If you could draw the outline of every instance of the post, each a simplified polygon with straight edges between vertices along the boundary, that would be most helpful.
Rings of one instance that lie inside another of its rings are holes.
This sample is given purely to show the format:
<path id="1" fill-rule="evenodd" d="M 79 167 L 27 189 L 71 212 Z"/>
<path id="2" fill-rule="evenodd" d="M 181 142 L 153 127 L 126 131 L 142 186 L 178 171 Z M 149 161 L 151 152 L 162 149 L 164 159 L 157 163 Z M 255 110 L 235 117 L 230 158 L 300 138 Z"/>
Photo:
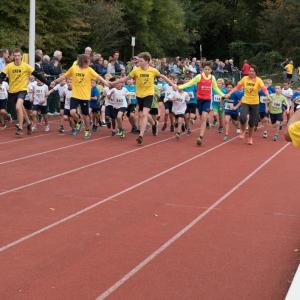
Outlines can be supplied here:
<path id="1" fill-rule="evenodd" d="M 33 68 L 35 64 L 35 19 L 36 5 L 36 1 L 34 0 L 30 0 L 30 7 L 29 26 L 29 63 Z"/>
<path id="2" fill-rule="evenodd" d="M 131 41 L 132 51 L 132 58 L 134 56 L 135 52 L 135 37 L 132 37 Z"/>
<path id="3" fill-rule="evenodd" d="M 202 44 L 201 43 L 199 48 L 200 50 L 200 58 L 202 61 Z"/>

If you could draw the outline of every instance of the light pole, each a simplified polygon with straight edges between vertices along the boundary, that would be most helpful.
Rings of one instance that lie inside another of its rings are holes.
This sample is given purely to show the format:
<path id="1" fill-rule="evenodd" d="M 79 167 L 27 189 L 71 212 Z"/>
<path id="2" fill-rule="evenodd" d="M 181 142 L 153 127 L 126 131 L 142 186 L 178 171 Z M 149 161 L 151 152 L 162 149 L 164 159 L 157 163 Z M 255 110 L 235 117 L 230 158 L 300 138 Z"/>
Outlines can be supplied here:
<path id="1" fill-rule="evenodd" d="M 30 0 L 30 7 L 29 26 L 29 63 L 33 68 L 35 64 L 35 21 L 36 5 L 36 1 L 34 0 Z"/>

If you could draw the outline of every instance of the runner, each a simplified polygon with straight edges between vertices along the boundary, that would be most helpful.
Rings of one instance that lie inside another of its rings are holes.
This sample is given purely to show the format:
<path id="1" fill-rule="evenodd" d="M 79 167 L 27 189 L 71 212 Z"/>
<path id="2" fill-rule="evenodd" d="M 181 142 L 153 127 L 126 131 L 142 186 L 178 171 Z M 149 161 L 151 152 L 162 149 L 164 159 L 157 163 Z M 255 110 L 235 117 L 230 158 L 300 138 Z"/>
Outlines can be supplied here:
<path id="1" fill-rule="evenodd" d="M 153 100 L 154 92 L 154 84 L 155 78 L 160 78 L 165 81 L 171 85 L 174 85 L 167 77 L 163 75 L 156 69 L 150 66 L 151 56 L 149 52 L 143 52 L 138 55 L 139 59 L 139 66 L 131 71 L 128 76 L 122 78 L 114 82 L 113 85 L 114 86 L 119 83 L 124 83 L 130 78 L 136 79 L 136 93 L 138 102 L 139 110 L 140 133 L 137 139 L 137 144 L 142 144 L 144 135 L 146 128 L 148 120 L 149 112 L 151 108 Z M 152 132 L 155 136 L 157 133 L 157 122 L 153 121 L 151 117 L 149 119 L 152 126 Z"/>
<path id="2" fill-rule="evenodd" d="M 22 61 L 22 51 L 19 49 L 15 49 L 13 52 L 13 62 L 6 65 L 0 74 L 0 83 L 6 79 L 10 80 L 9 81 L 9 87 L 8 102 L 14 103 L 16 107 L 17 116 L 18 122 L 16 125 L 16 135 L 21 136 L 23 133 L 23 126 L 24 118 L 27 123 L 27 131 L 30 135 L 32 131 L 32 123 L 28 116 L 23 104 L 27 93 L 29 78 L 31 74 L 41 81 L 41 82 L 46 83 L 45 79 L 42 75 L 38 73 L 29 65 L 23 62 Z"/>
<path id="3" fill-rule="evenodd" d="M 273 135 L 273 141 L 278 141 L 279 137 L 280 125 L 283 119 L 283 112 L 282 107 L 284 104 L 287 108 L 286 111 L 288 114 L 290 107 L 286 98 L 282 94 L 282 89 L 279 85 L 275 87 L 275 94 L 271 94 L 270 96 L 270 100 L 268 102 L 268 107 L 270 115 L 271 123 L 272 124 L 275 131 Z"/>
<path id="4" fill-rule="evenodd" d="M 127 84 L 125 86 L 128 92 L 128 101 L 127 116 L 132 127 L 131 132 L 134 133 L 138 133 L 136 114 L 137 99 L 136 98 L 136 87 L 132 78 L 130 78 L 127 80 Z"/>
<path id="5" fill-rule="evenodd" d="M 11 121 L 11 118 L 7 111 L 7 103 L 9 86 L 7 82 L 4 82 L 0 83 L 0 116 L 3 121 L 3 127 L 6 128 L 7 128 L 7 121 Z"/>
<path id="6" fill-rule="evenodd" d="M 163 126 L 161 130 L 164 131 L 165 131 L 167 127 L 168 119 L 170 120 L 170 131 L 173 132 L 174 132 L 175 127 L 174 124 L 174 116 L 172 112 L 173 101 L 174 91 L 175 91 L 174 86 L 170 85 L 166 85 L 165 88 L 164 106 L 165 110 L 164 118 L 164 122 Z M 175 84 L 177 83 L 177 79 L 175 75 L 169 75 L 169 79 Z"/>
<path id="7" fill-rule="evenodd" d="M 223 131 L 223 124 L 224 108 L 221 104 L 222 97 L 219 95 L 214 91 L 213 92 L 213 100 L 212 105 L 213 111 L 213 115 L 214 121 L 213 119 L 212 127 L 215 127 L 218 122 L 219 124 L 218 133 L 222 133 Z M 224 79 L 220 78 L 217 80 L 217 84 L 220 90 L 225 94 L 227 93 L 227 91 L 225 87 L 225 83 Z"/>
<path id="8" fill-rule="evenodd" d="M 300 148 L 300 110 L 298 110 L 292 115 L 290 120 L 289 120 L 286 131 L 285 136 L 286 141 L 291 142 L 292 142 L 293 146 L 296 147 Z"/>
<path id="9" fill-rule="evenodd" d="M 92 84 L 91 95 L 89 103 L 90 109 L 90 116 L 92 124 L 92 131 L 96 133 L 99 125 L 100 117 L 99 111 L 100 113 L 99 95 L 100 95 L 99 91 L 97 87 L 97 82 L 94 80 L 92 80 Z"/>
<path id="10" fill-rule="evenodd" d="M 244 139 L 246 132 L 246 125 L 248 118 L 249 114 L 249 122 L 248 120 L 249 127 L 249 131 L 248 144 L 251 145 L 253 144 L 253 134 L 254 128 L 257 123 L 259 115 L 259 89 L 262 89 L 263 93 L 269 98 L 269 93 L 261 78 L 257 77 L 257 67 L 251 64 L 248 76 L 243 77 L 236 87 L 231 90 L 225 97 L 228 98 L 235 92 L 239 90 L 244 89 L 244 95 L 241 102 L 240 112 L 240 116 L 241 130 L 240 138 Z"/>
<path id="11" fill-rule="evenodd" d="M 300 84 L 298 83 L 291 99 L 291 110 L 294 112 L 296 112 L 296 110 L 300 109 Z"/>
<path id="12" fill-rule="evenodd" d="M 293 91 L 291 87 L 290 88 L 290 83 L 288 82 L 284 82 L 282 91 L 282 95 L 286 97 L 290 106 L 291 106 L 291 100 L 293 95 Z M 287 107 L 285 106 L 283 106 L 283 111 L 285 115 L 286 113 L 287 122 L 289 121 L 290 117 L 290 110 L 288 113 L 286 110 Z"/>
<path id="13" fill-rule="evenodd" d="M 91 68 L 89 67 L 90 63 L 90 59 L 88 55 L 83 54 L 78 56 L 77 64 L 74 64 L 65 74 L 61 75 L 58 79 L 54 80 L 54 83 L 57 84 L 68 78 L 72 79 L 72 95 L 70 107 L 71 109 L 70 113 L 75 122 L 77 122 L 76 127 L 77 135 L 81 130 L 84 121 L 85 128 L 85 133 L 84 135 L 85 139 L 89 139 L 91 137 L 91 133 L 89 127 L 89 103 L 91 92 L 92 80 L 98 80 L 105 85 L 108 85 L 108 82 L 99 75 Z M 78 116 L 77 109 L 80 105 L 81 111 L 81 116 Z M 81 117 L 83 121 L 82 123 Z"/>
<path id="14" fill-rule="evenodd" d="M 71 128 L 70 134 L 75 135 L 76 135 L 75 123 L 70 114 L 70 107 L 72 95 L 72 81 L 71 79 L 67 79 L 67 88 L 64 93 L 64 121 L 68 121 Z"/>
<path id="15" fill-rule="evenodd" d="M 193 124 L 194 120 L 196 116 L 197 100 L 196 96 L 197 90 L 197 85 L 195 84 L 183 90 L 189 94 L 189 101 L 187 104 L 187 108 L 185 114 L 185 125 L 187 132 L 188 135 L 192 134 L 191 133 L 190 125 Z M 192 79 L 191 75 L 189 78 L 188 76 L 184 79 L 184 84 Z"/>
<path id="16" fill-rule="evenodd" d="M 201 146 L 203 144 L 203 140 L 207 124 L 208 116 L 211 109 L 212 91 L 213 89 L 219 96 L 223 97 L 225 94 L 218 88 L 217 83 L 215 78 L 212 74 L 212 66 L 208 63 L 204 65 L 204 72 L 198 75 L 188 82 L 182 85 L 178 86 L 179 89 L 184 89 L 193 85 L 197 83 L 197 105 L 200 117 L 201 125 L 200 130 L 200 134 L 197 140 L 197 145 Z"/>

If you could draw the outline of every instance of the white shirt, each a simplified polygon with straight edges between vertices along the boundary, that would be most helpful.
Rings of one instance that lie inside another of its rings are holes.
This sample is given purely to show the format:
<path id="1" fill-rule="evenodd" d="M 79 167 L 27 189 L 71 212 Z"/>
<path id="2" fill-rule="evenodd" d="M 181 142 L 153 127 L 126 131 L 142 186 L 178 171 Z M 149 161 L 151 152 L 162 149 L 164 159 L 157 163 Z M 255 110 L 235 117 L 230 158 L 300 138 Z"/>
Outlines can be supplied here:
<path id="1" fill-rule="evenodd" d="M 64 96 L 67 89 L 68 91 L 68 87 L 67 84 L 62 85 L 58 84 L 53 88 L 54 91 L 58 91 L 61 103 L 62 102 L 64 101 Z"/>
<path id="2" fill-rule="evenodd" d="M 47 94 L 49 90 L 47 85 L 44 84 L 40 85 L 37 84 L 33 85 L 32 93 L 33 99 L 33 104 L 36 105 L 47 106 Z"/>
<path id="3" fill-rule="evenodd" d="M 68 87 L 64 93 L 64 95 L 65 99 L 64 97 L 65 102 L 64 105 L 64 109 L 69 110 L 70 110 L 70 105 L 72 94 L 72 90 L 73 89 L 69 90 Z"/>
<path id="4" fill-rule="evenodd" d="M 288 101 L 289 105 L 291 105 L 291 99 L 293 95 L 293 90 L 290 88 L 286 89 L 282 89 L 282 95 L 286 97 Z"/>
<path id="5" fill-rule="evenodd" d="M 113 102 L 108 98 L 108 93 L 109 95 L 110 89 L 106 86 L 105 86 L 102 91 L 102 95 L 104 98 L 104 100 L 105 106 L 109 106 L 109 105 L 113 106 Z"/>
<path id="6" fill-rule="evenodd" d="M 177 91 L 175 93 L 175 99 L 173 103 L 172 110 L 172 111 L 175 115 L 184 114 L 185 114 L 186 109 L 187 107 L 187 103 L 190 99 L 189 95 L 187 92 L 183 92 L 181 93 Z"/>
<path id="7" fill-rule="evenodd" d="M 128 92 L 126 88 L 123 87 L 121 90 L 114 88 L 110 90 L 108 96 L 113 95 L 110 97 L 110 101 L 114 104 L 112 104 L 114 108 L 118 109 L 122 107 L 128 108 L 126 107 L 128 106 L 126 97 L 128 96 Z"/>
<path id="8" fill-rule="evenodd" d="M 1 85 L 0 83 L 0 100 L 6 100 L 8 97 L 8 92 L 9 86 L 7 82 L 3 81 Z"/>
<path id="9" fill-rule="evenodd" d="M 166 85 L 165 90 L 165 95 L 164 102 L 171 101 L 172 101 L 174 97 L 176 92 L 173 88 L 172 86 L 168 85 Z"/>
<path id="10" fill-rule="evenodd" d="M 29 82 L 27 89 L 27 95 L 26 95 L 24 100 L 27 101 L 31 101 L 32 97 L 33 87 L 36 83 L 36 81 L 33 81 Z"/>

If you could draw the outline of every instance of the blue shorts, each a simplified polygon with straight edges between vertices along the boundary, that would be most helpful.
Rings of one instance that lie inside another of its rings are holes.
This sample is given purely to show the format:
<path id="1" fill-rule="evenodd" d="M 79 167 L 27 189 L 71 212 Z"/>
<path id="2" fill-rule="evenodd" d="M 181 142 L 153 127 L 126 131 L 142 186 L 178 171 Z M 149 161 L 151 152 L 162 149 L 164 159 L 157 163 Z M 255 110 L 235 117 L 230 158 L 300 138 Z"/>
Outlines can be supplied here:
<path id="1" fill-rule="evenodd" d="M 197 108 L 200 116 L 204 112 L 209 113 L 211 109 L 211 100 L 204 100 L 198 99 L 197 102 Z"/>

